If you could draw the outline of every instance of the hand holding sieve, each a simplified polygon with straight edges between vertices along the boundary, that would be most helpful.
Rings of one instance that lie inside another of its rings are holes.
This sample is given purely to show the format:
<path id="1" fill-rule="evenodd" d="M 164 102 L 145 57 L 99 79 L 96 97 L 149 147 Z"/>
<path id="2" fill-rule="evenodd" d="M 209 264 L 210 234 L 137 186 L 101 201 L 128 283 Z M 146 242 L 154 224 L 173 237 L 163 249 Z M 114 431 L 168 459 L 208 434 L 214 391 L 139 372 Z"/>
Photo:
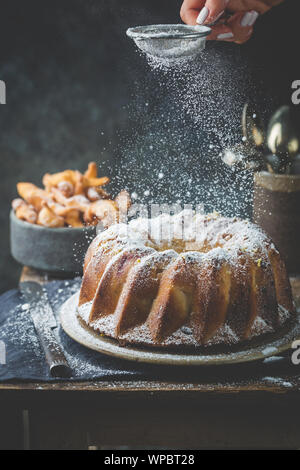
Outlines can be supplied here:
<path id="1" fill-rule="evenodd" d="M 150 25 L 133 27 L 127 30 L 127 34 L 136 44 L 142 51 L 148 55 L 159 58 L 170 60 L 186 58 L 196 55 L 205 48 L 206 40 L 212 29 L 207 26 L 199 26 L 201 25 L 192 26 L 181 24 L 164 24 L 162 25 Z"/>

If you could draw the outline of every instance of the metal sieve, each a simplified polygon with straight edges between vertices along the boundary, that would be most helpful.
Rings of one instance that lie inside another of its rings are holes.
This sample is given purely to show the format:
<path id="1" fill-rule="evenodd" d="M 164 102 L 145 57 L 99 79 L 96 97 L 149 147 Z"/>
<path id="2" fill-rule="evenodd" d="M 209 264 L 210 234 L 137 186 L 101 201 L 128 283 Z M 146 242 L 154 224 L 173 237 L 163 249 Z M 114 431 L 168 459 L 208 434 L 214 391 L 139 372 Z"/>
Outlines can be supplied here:
<path id="1" fill-rule="evenodd" d="M 148 55 L 159 58 L 169 60 L 185 58 L 195 56 L 205 48 L 206 38 L 211 33 L 211 27 L 197 25 L 192 26 L 181 24 L 166 24 L 162 25 L 155 25 L 139 26 L 128 29 L 126 33 L 129 37 L 133 39 L 139 49 Z"/>

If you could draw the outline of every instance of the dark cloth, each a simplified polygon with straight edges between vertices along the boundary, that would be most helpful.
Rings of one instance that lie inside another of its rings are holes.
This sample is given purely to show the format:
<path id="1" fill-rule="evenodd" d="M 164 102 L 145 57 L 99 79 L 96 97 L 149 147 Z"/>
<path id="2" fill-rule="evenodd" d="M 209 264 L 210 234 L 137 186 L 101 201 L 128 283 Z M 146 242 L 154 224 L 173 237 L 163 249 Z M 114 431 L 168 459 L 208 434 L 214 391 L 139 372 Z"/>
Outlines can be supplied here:
<path id="1" fill-rule="evenodd" d="M 7 292 L 0 297 L 0 341 L 5 344 L 6 354 L 6 364 L 0 364 L 0 381 L 5 381 L 15 379 L 48 381 L 53 380 L 50 376 L 48 366 L 36 335 L 32 321 L 25 303 L 19 291 L 15 289 Z M 59 326 L 57 333 L 59 341 L 65 352 L 73 373 L 73 380 L 84 380 L 97 378 L 108 379 L 119 379 L 138 378 L 141 374 L 141 368 L 133 366 L 129 363 L 96 353 L 78 344 L 65 334 Z M 57 317 L 61 304 L 79 288 L 79 279 L 70 281 L 57 281 L 51 282 L 46 285 L 49 300 Z"/>
<path id="2" fill-rule="evenodd" d="M 213 389 L 214 385 L 248 384 L 255 381 L 260 380 L 271 385 L 277 384 L 290 387 L 298 383 L 298 367 L 292 365 L 289 357 L 271 361 L 242 364 L 234 366 L 198 367 L 157 366 L 144 364 L 139 364 L 110 357 L 88 349 L 71 339 L 59 326 L 56 333 L 59 341 L 64 350 L 73 373 L 70 380 L 133 380 L 142 379 L 166 381 L 209 384 Z M 48 381 L 59 380 L 52 378 L 37 336 L 26 304 L 18 290 L 13 289 L 0 296 L 0 382 L 17 380 L 30 381 Z M 79 289 L 80 279 L 49 282 L 45 287 L 55 315 L 58 317 L 60 306 L 73 294 Z M 2 364 L 3 360 L 3 347 L 4 343 L 6 351 L 6 364 Z"/>

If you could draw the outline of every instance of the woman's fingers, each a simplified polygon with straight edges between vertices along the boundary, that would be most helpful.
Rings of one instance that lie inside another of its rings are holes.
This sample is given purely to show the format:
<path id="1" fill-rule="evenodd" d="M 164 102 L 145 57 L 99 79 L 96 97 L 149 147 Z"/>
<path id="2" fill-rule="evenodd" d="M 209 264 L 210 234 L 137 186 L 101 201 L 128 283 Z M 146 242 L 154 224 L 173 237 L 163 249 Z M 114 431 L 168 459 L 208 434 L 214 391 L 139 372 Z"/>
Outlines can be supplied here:
<path id="1" fill-rule="evenodd" d="M 224 41 L 235 42 L 241 44 L 247 41 L 251 36 L 253 32 L 253 26 L 258 16 L 257 12 L 240 12 L 235 14 L 230 18 L 226 24 L 219 24 L 212 27 L 212 31 L 208 38 L 210 40 L 219 40 Z"/>
<path id="2" fill-rule="evenodd" d="M 259 12 L 257 13 L 262 14 L 268 11 L 271 7 L 271 5 L 268 5 L 266 0 L 230 0 L 228 7 L 229 11 L 238 12 L 245 11 L 243 12 L 251 11 L 253 10 Z"/>
<path id="3" fill-rule="evenodd" d="M 244 12 L 237 13 L 231 17 L 228 21 L 228 25 L 229 25 L 234 35 L 234 41 L 240 44 L 246 42 L 250 38 L 253 31 L 253 27 L 259 15 L 256 11 L 250 11 Z"/>
<path id="4" fill-rule="evenodd" d="M 180 11 L 180 15 L 183 22 L 190 25 L 194 25 L 197 24 L 197 19 L 200 11 L 204 7 L 205 3 L 205 0 L 184 0 Z"/>
<path id="5" fill-rule="evenodd" d="M 226 5 L 227 5 L 229 0 L 206 0 L 205 5 L 201 10 L 196 20 L 197 24 L 208 24 L 212 23 L 222 16 L 225 11 Z"/>
<path id="6" fill-rule="evenodd" d="M 183 21 L 187 24 L 193 25 L 198 24 L 208 24 L 214 21 L 222 15 L 226 7 L 228 0 L 184 0 L 181 9 L 180 14 Z"/>
<path id="7" fill-rule="evenodd" d="M 219 40 L 235 42 L 240 44 L 246 42 L 250 37 L 253 31 L 253 26 L 259 15 L 259 13 L 263 13 L 268 7 L 259 0 L 229 0 L 196 0 L 184 0 L 181 10 L 181 17 L 184 22 L 191 25 L 200 24 L 209 24 L 219 20 L 227 7 L 231 11 L 237 12 L 225 23 L 222 20 L 212 27 L 212 32 L 207 38 L 211 40 Z M 253 9 L 247 8 L 251 5 L 257 5 L 257 11 Z"/>
<path id="8" fill-rule="evenodd" d="M 234 40 L 234 34 L 231 28 L 225 25 L 217 25 L 213 27 L 212 26 L 212 31 L 210 35 L 206 38 L 209 40 L 213 40 L 228 41 L 233 42 Z"/>

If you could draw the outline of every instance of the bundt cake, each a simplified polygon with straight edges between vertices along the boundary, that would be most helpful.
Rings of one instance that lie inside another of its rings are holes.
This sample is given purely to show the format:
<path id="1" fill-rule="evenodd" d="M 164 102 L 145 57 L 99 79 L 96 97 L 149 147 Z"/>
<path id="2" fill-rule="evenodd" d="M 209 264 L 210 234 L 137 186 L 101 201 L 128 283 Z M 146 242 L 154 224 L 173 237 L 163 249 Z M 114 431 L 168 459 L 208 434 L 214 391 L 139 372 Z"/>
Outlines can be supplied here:
<path id="1" fill-rule="evenodd" d="M 226 344 L 235 344 L 281 330 L 294 316 L 294 310 L 289 281 L 283 261 L 271 240 L 259 227 L 248 221 L 235 218 L 225 218 L 217 214 L 199 215 L 187 210 L 173 216 L 163 214 L 153 219 L 138 218 L 126 224 L 116 224 L 98 235 L 91 244 L 85 257 L 84 274 L 80 291 L 78 314 L 87 325 L 102 334 L 118 339 L 122 344 L 133 343 L 156 346 L 188 345 L 195 346 Z"/>

